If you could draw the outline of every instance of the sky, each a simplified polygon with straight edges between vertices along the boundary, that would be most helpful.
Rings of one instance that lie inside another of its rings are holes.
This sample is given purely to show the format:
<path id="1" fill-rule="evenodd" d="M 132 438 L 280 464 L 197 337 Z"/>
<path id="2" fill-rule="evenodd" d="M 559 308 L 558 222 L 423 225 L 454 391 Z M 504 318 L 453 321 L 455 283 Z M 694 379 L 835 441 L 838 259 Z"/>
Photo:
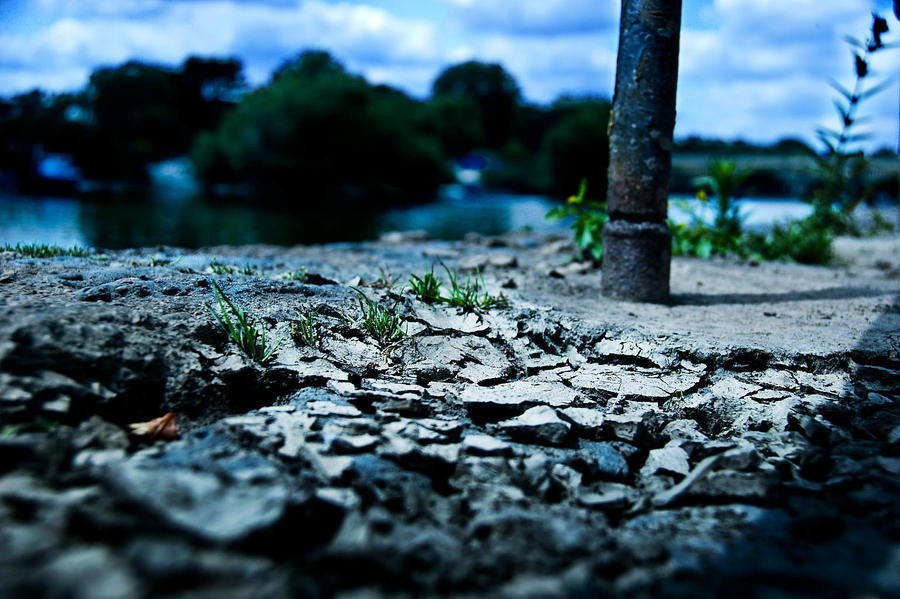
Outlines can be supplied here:
<path id="1" fill-rule="evenodd" d="M 251 85 L 263 85 L 276 67 L 306 49 L 326 49 L 350 70 L 374 82 L 395 86 L 418 98 L 428 98 L 433 80 L 447 66 L 471 59 L 502 64 L 516 79 L 527 102 L 547 104 L 564 95 L 611 97 L 614 85 L 620 1 L 605 0 L 0 0 L 0 96 L 36 89 L 71 91 L 82 88 L 92 70 L 134 59 L 176 67 L 189 55 L 239 57 Z M 853 59 L 843 37 L 867 38 L 874 9 L 887 19 L 892 30 L 883 39 L 900 43 L 900 26 L 893 14 L 892 0 L 684 0 L 675 138 L 695 136 L 766 143 L 790 136 L 815 145 L 815 128 L 839 126 L 830 79 L 849 87 L 854 83 Z M 866 148 L 897 147 L 900 104 L 900 49 L 884 50 L 873 56 L 870 81 L 886 79 L 894 84 L 862 104 L 862 113 L 870 119 L 865 126 L 873 135 Z"/>

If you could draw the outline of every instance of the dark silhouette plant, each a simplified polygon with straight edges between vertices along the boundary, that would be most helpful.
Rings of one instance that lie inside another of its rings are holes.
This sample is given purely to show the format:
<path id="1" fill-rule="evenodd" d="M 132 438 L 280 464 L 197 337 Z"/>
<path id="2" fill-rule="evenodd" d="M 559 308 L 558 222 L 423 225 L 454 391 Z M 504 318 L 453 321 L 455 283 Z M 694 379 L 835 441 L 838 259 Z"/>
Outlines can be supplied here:
<path id="1" fill-rule="evenodd" d="M 833 101 L 838 114 L 840 126 L 836 129 L 822 127 L 817 130 L 817 135 L 824 147 L 824 152 L 815 156 L 821 184 L 812 194 L 810 199 L 814 210 L 812 217 L 817 225 L 835 234 L 860 233 L 851 215 L 861 202 L 870 199 L 871 191 L 863 183 L 863 175 L 868 165 L 868 159 L 863 149 L 854 149 L 854 145 L 871 138 L 868 132 L 858 132 L 858 126 L 864 119 L 859 116 L 860 104 L 890 86 L 890 80 L 867 86 L 873 75 L 869 67 L 873 55 L 891 47 L 883 41 L 882 37 L 889 29 L 886 20 L 873 12 L 873 20 L 869 38 L 864 42 L 851 36 L 844 37 L 853 55 L 855 82 L 851 90 L 834 80 L 830 84 L 841 96 Z"/>

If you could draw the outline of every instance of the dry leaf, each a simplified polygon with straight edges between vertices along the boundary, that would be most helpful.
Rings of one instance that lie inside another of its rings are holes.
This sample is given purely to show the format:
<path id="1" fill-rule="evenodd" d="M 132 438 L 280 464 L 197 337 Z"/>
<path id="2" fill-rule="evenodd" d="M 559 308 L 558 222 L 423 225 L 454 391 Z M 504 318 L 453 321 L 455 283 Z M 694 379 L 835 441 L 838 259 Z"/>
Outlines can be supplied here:
<path id="1" fill-rule="evenodd" d="M 129 424 L 130 435 L 150 441 L 158 439 L 168 441 L 179 439 L 175 413 L 170 412 L 160 417 L 146 422 Z"/>

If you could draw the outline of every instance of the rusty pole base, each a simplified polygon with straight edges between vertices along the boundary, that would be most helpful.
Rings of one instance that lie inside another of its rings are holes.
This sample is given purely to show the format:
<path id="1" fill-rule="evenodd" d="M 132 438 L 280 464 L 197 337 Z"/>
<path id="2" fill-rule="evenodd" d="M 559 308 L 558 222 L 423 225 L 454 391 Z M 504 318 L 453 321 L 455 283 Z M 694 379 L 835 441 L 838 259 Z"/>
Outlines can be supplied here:
<path id="1" fill-rule="evenodd" d="M 604 296 L 612 299 L 648 303 L 669 303 L 669 286 L 671 247 L 671 234 L 664 223 L 632 222 L 621 220 L 612 220 L 605 225 L 603 231 L 603 260 L 601 289 Z"/>

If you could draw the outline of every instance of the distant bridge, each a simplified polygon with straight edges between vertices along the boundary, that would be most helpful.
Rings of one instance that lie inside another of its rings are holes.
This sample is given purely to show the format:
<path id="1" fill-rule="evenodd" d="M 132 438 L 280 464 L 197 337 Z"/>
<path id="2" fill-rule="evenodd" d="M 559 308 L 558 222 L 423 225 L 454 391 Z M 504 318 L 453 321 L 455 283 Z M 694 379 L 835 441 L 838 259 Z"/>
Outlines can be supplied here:
<path id="1" fill-rule="evenodd" d="M 735 157 L 740 168 L 750 169 L 752 173 L 748 182 L 749 194 L 765 196 L 782 196 L 803 197 L 819 179 L 815 158 L 799 154 L 789 155 L 747 155 Z M 692 184 L 693 179 L 709 174 L 710 160 L 722 156 L 700 153 L 674 153 L 672 160 L 671 188 L 673 192 L 690 193 L 696 189 Z M 878 190 L 891 191 L 896 194 L 898 174 L 900 170 L 900 163 L 896 157 L 878 157 L 869 159 L 869 164 L 864 176 L 865 182 L 874 186 Z"/>

